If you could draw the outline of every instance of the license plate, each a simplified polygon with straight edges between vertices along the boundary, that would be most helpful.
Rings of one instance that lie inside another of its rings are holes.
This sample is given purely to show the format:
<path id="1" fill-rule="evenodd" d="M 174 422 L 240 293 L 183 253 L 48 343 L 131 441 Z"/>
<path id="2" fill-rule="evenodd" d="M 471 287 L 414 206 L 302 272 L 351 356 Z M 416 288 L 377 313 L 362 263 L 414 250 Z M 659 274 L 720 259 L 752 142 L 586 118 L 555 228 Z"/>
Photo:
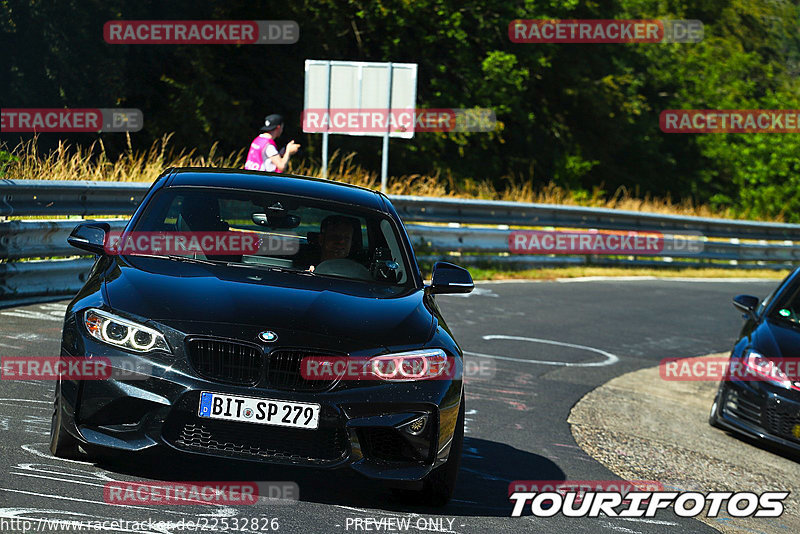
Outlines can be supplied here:
<path id="1" fill-rule="evenodd" d="M 318 429 L 319 423 L 320 404 L 311 403 L 289 402 L 269 399 L 227 395 L 218 393 L 202 392 L 200 400 L 198 415 L 200 417 L 269 425 L 308 429 Z"/>

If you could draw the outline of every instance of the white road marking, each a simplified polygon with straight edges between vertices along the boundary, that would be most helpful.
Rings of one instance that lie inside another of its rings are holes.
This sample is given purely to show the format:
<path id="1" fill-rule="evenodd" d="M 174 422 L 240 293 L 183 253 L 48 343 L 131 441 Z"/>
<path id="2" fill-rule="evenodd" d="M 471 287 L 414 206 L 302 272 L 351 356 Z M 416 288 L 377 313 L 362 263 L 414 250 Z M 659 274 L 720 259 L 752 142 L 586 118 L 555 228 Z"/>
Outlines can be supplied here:
<path id="1" fill-rule="evenodd" d="M 739 283 L 746 283 L 759 282 L 775 284 L 776 282 L 780 282 L 781 278 L 768 279 L 760 278 L 694 278 L 687 277 L 683 278 L 658 278 L 658 280 L 673 280 L 683 282 L 701 282 L 724 283 L 728 282 Z"/>
<path id="2" fill-rule="evenodd" d="M 605 360 L 598 362 L 587 362 L 577 363 L 553 361 L 526 359 L 494 355 L 468 351 L 464 351 L 464 354 L 501 360 L 513 361 L 536 364 L 573 367 L 595 367 L 613 365 L 619 361 L 619 357 L 603 350 L 581 345 L 537 338 L 531 338 L 518 336 L 498 335 L 485 335 L 481 337 L 485 340 L 490 340 L 499 339 L 523 341 L 561 346 L 583 350 L 596 353 L 605 356 Z"/>
<path id="3" fill-rule="evenodd" d="M 23 424 L 24 432 L 25 432 L 43 435 L 49 435 L 51 423 L 51 417 L 37 416 L 29 414 L 22 417 L 21 420 Z"/>
<path id="4" fill-rule="evenodd" d="M 2 337 L 9 339 L 29 341 L 44 340 L 57 341 L 57 338 L 42 338 L 39 334 L 31 333 L 16 333 L 14 334 L 4 334 Z"/>
<path id="5" fill-rule="evenodd" d="M 73 463 L 85 465 L 94 465 L 93 462 L 86 461 L 82 461 L 60 458 L 55 457 L 48 453 L 43 453 L 33 448 L 36 445 L 43 445 L 47 446 L 47 444 L 38 444 L 24 444 L 20 447 L 27 452 L 36 456 L 44 458 L 53 461 L 53 460 L 63 462 L 69 463 Z"/>
<path id="6" fill-rule="evenodd" d="M 64 500 L 100 504 L 117 508 L 123 508 L 127 507 L 126 505 L 114 504 L 101 501 L 84 498 L 78 498 L 52 494 L 40 493 L 16 489 L 0 487 L 0 491 L 5 491 L 22 494 Z M 137 505 L 137 510 L 159 511 L 170 514 L 196 517 L 201 514 L 194 512 L 182 512 L 171 509 L 149 507 Z M 229 507 L 223 507 L 220 511 L 225 513 L 219 517 L 230 517 L 232 511 L 234 516 L 236 511 Z M 194 506 L 207 506 L 207 504 L 199 504 Z M 202 514 L 213 517 L 213 514 Z"/>
<path id="7" fill-rule="evenodd" d="M 74 479 L 81 478 L 88 479 L 93 481 L 112 482 L 123 482 L 110 477 L 103 472 L 99 471 L 92 471 L 69 467 L 50 464 L 21 463 L 11 467 L 11 469 L 17 469 L 21 471 L 29 471 L 32 473 L 40 473 L 39 475 L 27 473 L 11 473 L 20 476 L 26 476 L 58 480 L 54 475 L 66 476 L 71 477 L 68 481 L 78 484 L 83 484 L 96 485 L 103 488 L 103 484 L 93 484 L 81 482 Z"/>
<path id="8" fill-rule="evenodd" d="M 104 471 L 95 471 L 50 464 L 21 463 L 11 467 L 23 471 L 28 471 L 32 473 L 25 473 L 10 471 L 12 475 L 46 479 L 98 487 L 103 487 L 110 482 L 126 483 L 130 481 L 112 478 Z M 213 506 L 216 510 L 212 513 L 204 514 L 197 513 L 191 514 L 180 512 L 173 512 L 180 515 L 196 515 L 202 517 L 233 517 L 238 514 L 233 507 L 221 504 L 209 503 L 198 503 L 197 505 Z M 77 480 L 79 478 L 105 483 L 102 484 Z M 131 481 L 136 484 L 145 485 L 150 481 Z M 159 485 L 160 481 L 152 481 L 153 486 Z M 53 475 L 58 475 L 70 478 L 64 479 Z M 94 463 L 89 465 L 94 467 Z"/>
<path id="9" fill-rule="evenodd" d="M 83 498 L 70 497 L 52 494 L 34 492 L 16 489 L 0 487 L 0 491 L 7 491 L 12 493 L 16 493 L 49 498 L 71 501 L 88 503 L 101 504 L 107 506 L 119 507 L 122 505 L 107 503 L 103 501 L 100 501 Z M 170 512 L 174 514 L 178 512 Z"/>
<path id="10" fill-rule="evenodd" d="M 2 406 L 16 409 L 20 408 L 19 404 L 15 404 L 10 402 L 6 402 L 0 401 L 0 406 Z M 48 406 L 28 406 L 27 408 L 43 410 L 48 411 Z M 15 383 L 35 384 L 40 385 L 34 382 L 23 381 L 19 381 Z M 30 401 L 33 402 L 44 402 L 47 404 L 52 405 L 52 402 L 42 401 Z"/>
<path id="11" fill-rule="evenodd" d="M 0 312 L 3 315 L 23 318 L 45 320 L 61 322 L 64 320 L 63 316 L 55 316 L 47 313 L 39 312 L 28 310 L 15 310 L 13 311 L 8 311 Z"/>
<path id="12" fill-rule="evenodd" d="M 468 298 L 474 296 L 482 296 L 498 298 L 500 296 L 492 291 L 493 290 L 476 287 L 469 293 L 445 294 L 441 295 L 444 296 L 459 297 Z"/>
<path id="13" fill-rule="evenodd" d="M 555 281 L 559 283 L 586 282 L 609 281 L 653 281 L 659 279 L 654 276 L 621 276 L 617 277 L 611 276 L 586 276 L 584 277 L 560 278 L 556 278 Z"/>
<path id="14" fill-rule="evenodd" d="M 780 281 L 780 278 L 769 279 L 761 278 L 726 278 L 722 277 L 716 278 L 688 277 L 668 277 L 646 276 L 626 276 L 622 277 L 606 276 L 588 276 L 586 277 L 564 278 L 557 278 L 556 282 L 560 283 L 581 282 L 612 281 L 666 281 L 689 282 L 734 283 L 769 282 L 773 284 Z"/>
<path id="15" fill-rule="evenodd" d="M 41 387 L 46 388 L 48 384 L 47 385 L 47 381 L 41 380 L 14 380 L 15 385 L 16 384 L 21 384 L 32 385 Z"/>
<path id="16" fill-rule="evenodd" d="M 633 522 L 639 522 L 653 524 L 668 526 L 679 526 L 679 524 L 674 522 L 669 521 L 659 520 L 644 518 L 630 518 L 618 517 L 614 519 L 616 519 Z"/>

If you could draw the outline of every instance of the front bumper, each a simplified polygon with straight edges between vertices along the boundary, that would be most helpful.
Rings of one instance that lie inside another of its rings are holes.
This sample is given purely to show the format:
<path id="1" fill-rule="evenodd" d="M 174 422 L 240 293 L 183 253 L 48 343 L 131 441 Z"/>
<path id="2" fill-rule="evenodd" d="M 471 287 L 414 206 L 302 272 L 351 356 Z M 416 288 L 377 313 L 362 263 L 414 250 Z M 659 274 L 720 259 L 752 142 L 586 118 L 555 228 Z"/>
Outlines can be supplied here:
<path id="1" fill-rule="evenodd" d="M 797 392 L 784 389 L 766 382 L 729 380 L 722 382 L 717 401 L 717 421 L 726 428 L 764 441 L 786 450 L 800 453 L 800 396 Z"/>
<path id="2" fill-rule="evenodd" d="M 170 339 L 175 354 L 153 353 L 142 355 L 124 352 L 98 342 L 86 334 L 73 320 L 66 322 L 61 356 L 109 357 L 115 362 L 124 360 L 126 369 L 148 369 L 146 374 L 119 379 L 62 381 L 63 417 L 67 430 L 83 444 L 121 451 L 142 451 L 162 446 L 193 454 L 278 464 L 327 468 L 349 467 L 368 477 L 390 481 L 418 481 L 447 460 L 458 413 L 462 387 L 461 380 L 433 380 L 399 383 L 374 381 L 355 387 L 345 382 L 326 391 L 289 391 L 222 383 L 201 377 L 194 370 L 183 350 L 183 343 Z M 197 416 L 201 391 L 278 400 L 317 403 L 321 405 L 319 429 L 310 430 L 201 418 Z M 413 435 L 402 427 L 423 415 L 428 417 L 422 434 Z"/>

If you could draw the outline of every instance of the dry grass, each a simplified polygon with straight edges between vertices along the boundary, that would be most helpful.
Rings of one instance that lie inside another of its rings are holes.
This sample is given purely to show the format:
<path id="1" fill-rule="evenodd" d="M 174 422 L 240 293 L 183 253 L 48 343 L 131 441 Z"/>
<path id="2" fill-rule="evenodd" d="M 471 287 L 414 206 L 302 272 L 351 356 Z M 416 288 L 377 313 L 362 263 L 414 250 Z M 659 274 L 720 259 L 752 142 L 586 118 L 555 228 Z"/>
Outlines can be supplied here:
<path id="1" fill-rule="evenodd" d="M 217 154 L 215 144 L 207 156 L 198 156 L 195 152 L 182 150 L 177 152 L 169 148 L 170 134 L 157 141 L 147 151 L 135 151 L 128 136 L 128 150 L 113 160 L 100 140 L 87 147 L 71 146 L 61 142 L 55 150 L 45 154 L 39 153 L 35 138 L 19 145 L 10 152 L 17 158 L 6 167 L 5 177 L 12 179 L 69 180 L 92 180 L 126 182 L 153 182 L 167 167 L 176 166 L 223 167 L 240 167 L 243 163 L 243 151 L 225 156 Z"/>
<path id="2" fill-rule="evenodd" d="M 4 177 L 14 179 L 133 181 L 152 182 L 167 167 L 193 167 L 242 168 L 246 150 L 224 155 L 218 153 L 215 144 L 205 157 L 193 151 L 175 151 L 169 147 L 171 134 L 165 136 L 145 151 L 134 150 L 128 137 L 128 151 L 115 158 L 110 157 L 101 141 L 85 147 L 62 144 L 48 154 L 39 153 L 35 138 L 10 150 L 17 158 L 7 166 Z M 625 188 L 620 188 L 612 195 L 606 195 L 599 187 L 591 192 L 573 192 L 551 183 L 541 186 L 534 186 L 532 181 L 523 177 L 507 177 L 505 187 L 498 189 L 488 180 L 469 179 L 458 181 L 451 175 L 425 175 L 414 174 L 388 178 L 388 193 L 393 194 L 439 197 L 451 197 L 517 201 L 610 208 L 644 212 L 711 217 L 732 217 L 732 213 L 716 211 L 707 206 L 694 204 L 691 200 L 675 201 L 669 198 L 640 197 Z M 329 161 L 329 178 L 374 189 L 380 188 L 379 174 L 354 163 L 356 153 L 341 155 L 337 150 Z M 318 165 L 307 159 L 294 162 L 290 171 L 297 174 L 320 177 L 321 171 Z"/>
<path id="3" fill-rule="evenodd" d="M 597 207 L 644 212 L 722 218 L 735 218 L 731 212 L 714 211 L 709 206 L 697 205 L 690 200 L 676 202 L 669 198 L 655 198 L 649 195 L 637 197 L 629 190 L 621 186 L 610 198 L 598 187 L 588 194 L 583 192 L 576 194 L 551 182 L 543 186 L 536 187 L 531 181 L 521 177 L 505 177 L 506 186 L 499 190 L 488 180 L 467 179 L 459 183 L 452 175 L 427 175 L 414 174 L 388 178 L 387 190 L 389 194 L 483 199 Z M 336 151 L 329 165 L 329 178 L 373 189 L 380 189 L 380 175 L 353 163 L 356 153 L 351 153 L 343 157 Z M 305 160 L 291 170 L 298 174 L 321 177 L 321 169 Z"/>

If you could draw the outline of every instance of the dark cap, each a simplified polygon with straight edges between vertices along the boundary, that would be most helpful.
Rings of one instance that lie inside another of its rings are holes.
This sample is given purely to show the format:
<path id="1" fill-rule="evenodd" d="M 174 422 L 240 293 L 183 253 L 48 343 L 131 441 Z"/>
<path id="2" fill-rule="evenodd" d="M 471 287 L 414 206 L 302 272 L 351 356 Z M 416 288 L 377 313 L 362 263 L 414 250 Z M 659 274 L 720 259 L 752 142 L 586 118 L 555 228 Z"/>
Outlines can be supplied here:
<path id="1" fill-rule="evenodd" d="M 260 130 L 263 132 L 268 132 L 273 130 L 279 126 L 283 125 L 283 117 L 278 114 L 272 114 L 265 117 L 264 124 Z"/>

